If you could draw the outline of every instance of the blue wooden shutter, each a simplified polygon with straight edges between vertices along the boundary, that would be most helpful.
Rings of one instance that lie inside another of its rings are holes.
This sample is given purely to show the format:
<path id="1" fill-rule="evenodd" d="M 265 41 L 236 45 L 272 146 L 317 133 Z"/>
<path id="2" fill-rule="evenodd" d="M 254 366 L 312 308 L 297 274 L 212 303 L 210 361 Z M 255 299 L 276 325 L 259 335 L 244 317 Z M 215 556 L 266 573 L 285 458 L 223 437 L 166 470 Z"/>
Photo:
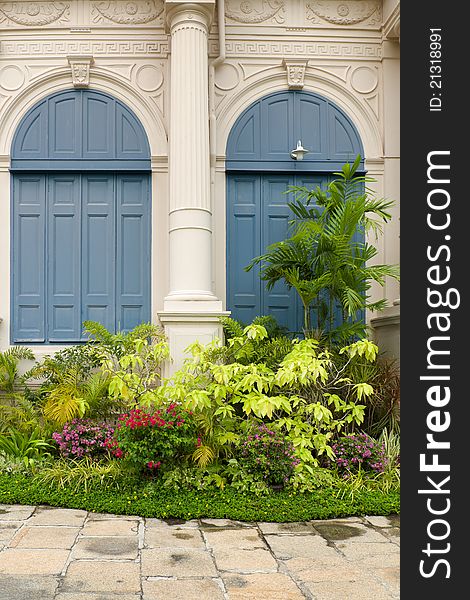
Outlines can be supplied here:
<path id="1" fill-rule="evenodd" d="M 98 174 L 94 175 L 83 175 L 82 186 L 82 321 L 88 320 L 99 321 L 110 331 L 114 331 L 115 325 L 115 219 L 114 178 L 113 174 Z"/>
<path id="2" fill-rule="evenodd" d="M 117 209 L 116 264 L 116 286 L 117 290 L 116 305 L 116 330 L 129 331 L 142 322 L 150 321 L 149 291 L 150 283 L 150 207 L 149 178 L 147 174 L 137 175 L 117 175 Z"/>
<path id="3" fill-rule="evenodd" d="M 259 267 L 255 266 L 249 273 L 243 269 L 253 258 L 261 253 L 261 237 L 260 222 L 261 218 L 260 193 L 260 177 L 255 175 L 244 175 L 232 174 L 228 180 L 228 198 L 230 219 L 229 224 L 227 252 L 227 269 L 229 274 L 227 295 L 234 318 L 239 319 L 246 323 L 251 322 L 254 317 L 261 314 L 261 281 L 259 277 Z"/>
<path id="4" fill-rule="evenodd" d="M 13 323 L 12 334 L 13 342 L 45 342 L 45 283 L 44 279 L 45 243 L 45 218 L 46 206 L 45 177 L 41 175 L 17 175 L 13 181 L 14 222 L 13 237 Z"/>
<path id="5" fill-rule="evenodd" d="M 264 253 L 271 244 L 282 241 L 290 235 L 289 222 L 294 217 L 287 204 L 290 198 L 285 192 L 293 183 L 293 177 L 288 174 L 284 175 L 268 174 L 262 178 L 262 214 L 259 226 L 261 230 L 261 252 Z M 267 289 L 264 280 L 262 286 L 262 305 L 261 314 L 274 316 L 280 325 L 287 327 L 291 331 L 296 331 L 298 324 L 298 299 L 295 290 L 289 290 L 286 284 L 281 281 L 276 282 L 271 290 Z"/>
<path id="6" fill-rule="evenodd" d="M 80 339 L 81 324 L 80 299 L 80 176 L 76 174 L 64 175 L 57 174 L 49 176 L 47 185 L 48 213 L 48 267 L 47 271 L 48 289 L 48 338 L 50 342 L 75 341 Z"/>

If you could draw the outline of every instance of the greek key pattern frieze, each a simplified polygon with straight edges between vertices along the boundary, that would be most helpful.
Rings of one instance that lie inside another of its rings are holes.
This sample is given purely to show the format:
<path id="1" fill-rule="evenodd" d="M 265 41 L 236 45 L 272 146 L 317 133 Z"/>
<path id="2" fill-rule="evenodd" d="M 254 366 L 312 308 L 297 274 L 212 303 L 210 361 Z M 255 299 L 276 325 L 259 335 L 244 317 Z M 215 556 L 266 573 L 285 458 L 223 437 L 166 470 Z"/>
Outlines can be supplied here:
<path id="1" fill-rule="evenodd" d="M 20 42 L 16 41 L 0 41 L 0 56 L 8 56 L 9 58 L 15 56 L 42 55 L 51 56 L 75 54 L 82 54 L 120 56 L 148 55 L 165 57 L 169 51 L 169 45 L 167 40 L 156 41 L 67 41 L 39 41 L 35 42 L 31 41 Z"/>

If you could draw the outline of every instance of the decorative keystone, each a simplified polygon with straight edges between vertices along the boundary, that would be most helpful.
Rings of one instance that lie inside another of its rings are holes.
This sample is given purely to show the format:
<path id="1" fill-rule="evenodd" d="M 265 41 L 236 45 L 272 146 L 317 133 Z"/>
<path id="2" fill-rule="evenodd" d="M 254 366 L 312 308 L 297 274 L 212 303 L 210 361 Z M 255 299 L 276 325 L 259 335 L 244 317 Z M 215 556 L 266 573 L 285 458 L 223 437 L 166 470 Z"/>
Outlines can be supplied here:
<path id="1" fill-rule="evenodd" d="M 93 56 L 89 55 L 75 55 L 66 57 L 71 68 L 72 81 L 75 88 L 84 88 L 89 86 L 90 74 L 90 67 L 94 62 Z"/>
<path id="2" fill-rule="evenodd" d="M 304 85 L 305 71 L 309 60 L 288 60 L 284 59 L 282 64 L 286 68 L 288 89 L 302 89 Z"/>

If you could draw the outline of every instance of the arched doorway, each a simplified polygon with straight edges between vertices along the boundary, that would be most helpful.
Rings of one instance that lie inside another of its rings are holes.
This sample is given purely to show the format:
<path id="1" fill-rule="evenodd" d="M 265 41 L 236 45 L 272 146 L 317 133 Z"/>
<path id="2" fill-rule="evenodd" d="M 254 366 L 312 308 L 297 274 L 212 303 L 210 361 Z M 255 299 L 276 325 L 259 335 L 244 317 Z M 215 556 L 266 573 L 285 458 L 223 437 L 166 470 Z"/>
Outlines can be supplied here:
<path id="1" fill-rule="evenodd" d="M 348 161 L 352 162 L 358 154 L 364 156 L 360 137 L 350 118 L 332 102 L 316 94 L 302 91 L 286 91 L 274 93 L 255 102 L 240 115 L 233 127 L 228 138 L 226 163 L 227 183 L 227 307 L 232 313 L 232 317 L 247 323 L 257 316 L 270 314 L 291 331 L 300 331 L 302 320 L 301 306 L 294 291 L 290 291 L 280 281 L 269 292 L 259 276 L 259 266 L 247 272 L 243 269 L 254 257 L 263 253 L 269 245 L 286 238 L 288 234 L 288 222 L 293 218 L 288 206 L 289 195 L 285 193 L 290 186 L 326 186 L 334 177 L 333 173 Z M 309 151 L 302 161 L 293 160 L 290 156 L 299 139 Z"/>
<path id="2" fill-rule="evenodd" d="M 13 139 L 11 164 L 13 217 L 12 252 L 12 343 L 57 343 L 78 342 L 83 339 L 82 324 L 84 320 L 98 320 L 111 331 L 128 330 L 141 322 L 150 320 L 150 150 L 145 132 L 139 120 L 124 104 L 107 94 L 92 90 L 67 90 L 47 97 L 34 106 L 21 121 Z"/>

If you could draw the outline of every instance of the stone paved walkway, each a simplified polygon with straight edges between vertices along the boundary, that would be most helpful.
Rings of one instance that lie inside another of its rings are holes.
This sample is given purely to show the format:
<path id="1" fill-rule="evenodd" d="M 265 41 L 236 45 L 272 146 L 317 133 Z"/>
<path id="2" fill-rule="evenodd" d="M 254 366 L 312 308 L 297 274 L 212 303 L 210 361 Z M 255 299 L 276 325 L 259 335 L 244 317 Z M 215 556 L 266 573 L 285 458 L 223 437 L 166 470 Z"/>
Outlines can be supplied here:
<path id="1" fill-rule="evenodd" d="M 206 519 L 183 522 L 167 522 L 155 519 L 101 514 L 39 506 L 0 505 L 0 600 L 302 600 L 390 600 L 399 598 L 399 517 L 368 517 L 281 524 L 269 523 L 243 523 L 234 521 Z"/>

